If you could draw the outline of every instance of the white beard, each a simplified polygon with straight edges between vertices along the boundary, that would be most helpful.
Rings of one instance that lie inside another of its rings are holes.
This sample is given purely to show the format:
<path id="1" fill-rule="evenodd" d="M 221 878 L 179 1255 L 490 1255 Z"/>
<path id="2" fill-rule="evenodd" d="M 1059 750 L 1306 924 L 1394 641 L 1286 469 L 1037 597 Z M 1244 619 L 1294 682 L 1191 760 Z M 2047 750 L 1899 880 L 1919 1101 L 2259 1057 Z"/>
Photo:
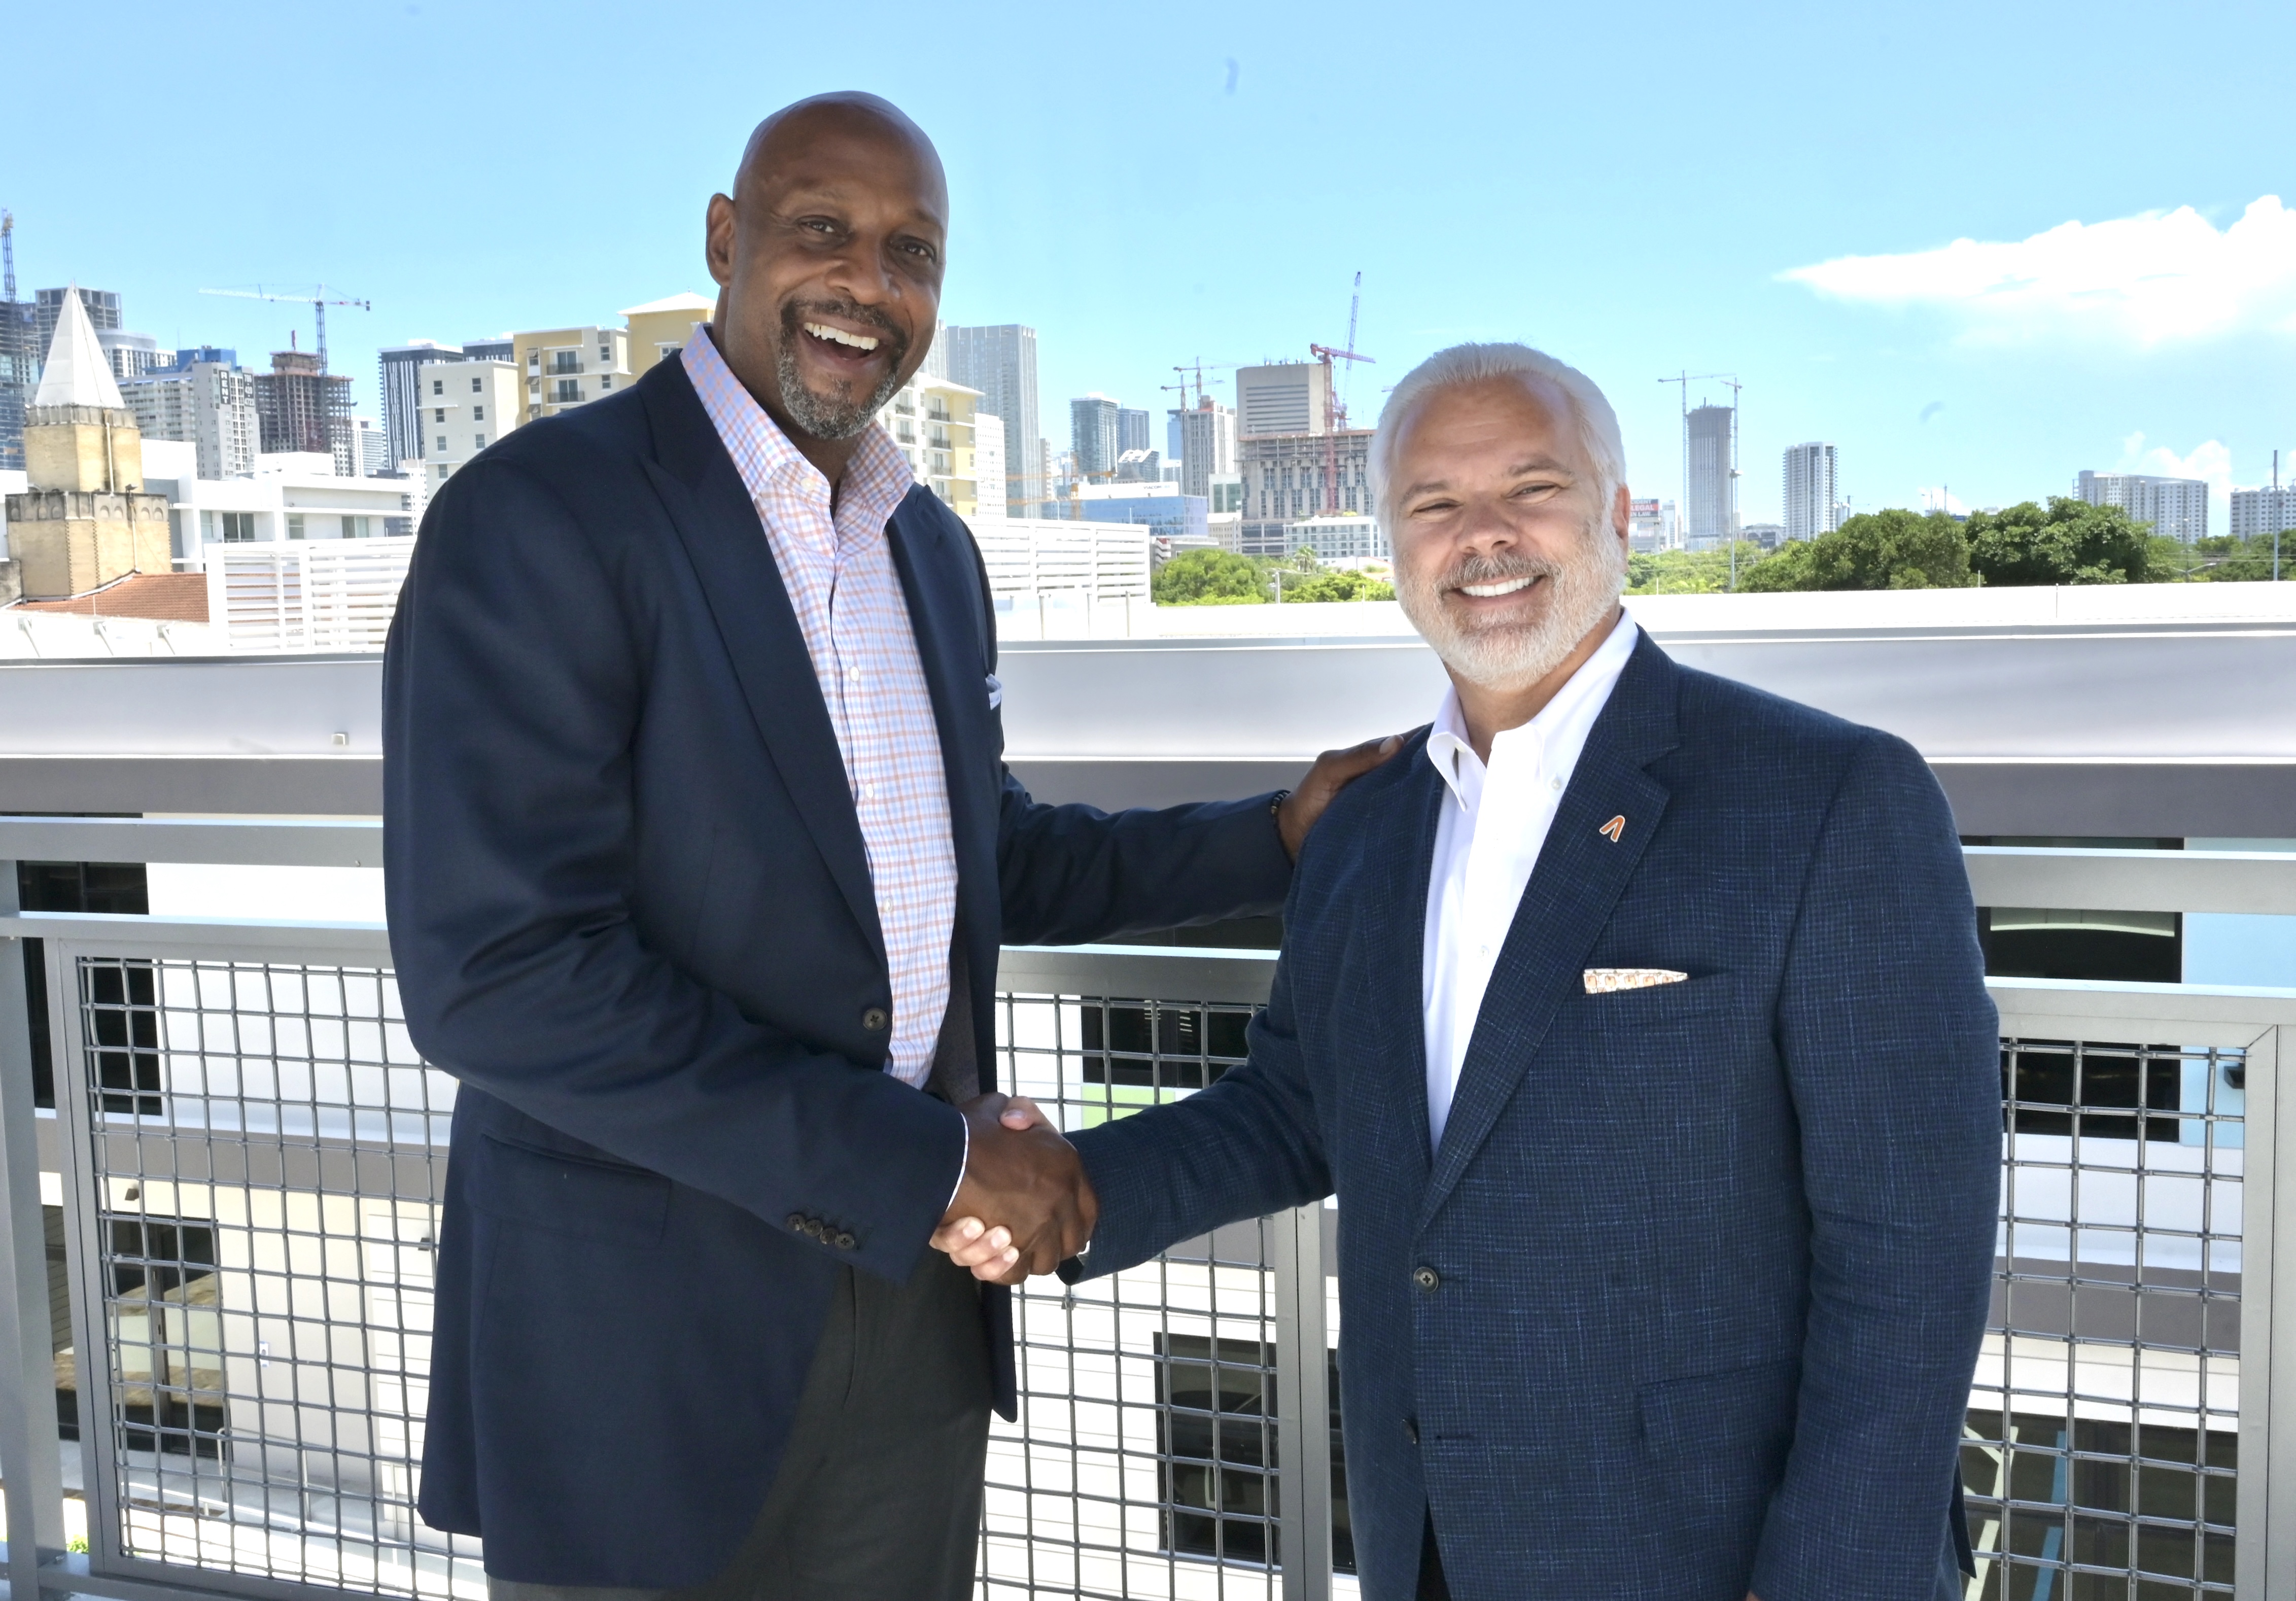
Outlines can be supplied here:
<path id="1" fill-rule="evenodd" d="M 1521 554 L 1495 560 L 1469 559 L 1432 580 L 1417 578 L 1400 562 L 1396 565 L 1397 597 L 1406 615 L 1453 673 L 1479 687 L 1503 692 L 1521 691 L 1550 675 L 1609 613 L 1625 586 L 1628 562 L 1621 544 L 1604 522 L 1590 521 L 1577 550 L 1562 562 Z M 1477 627 L 1462 625 L 1444 608 L 1442 595 L 1460 584 L 1496 582 L 1529 574 L 1540 578 L 1547 593 L 1546 603 L 1528 623 Z"/>

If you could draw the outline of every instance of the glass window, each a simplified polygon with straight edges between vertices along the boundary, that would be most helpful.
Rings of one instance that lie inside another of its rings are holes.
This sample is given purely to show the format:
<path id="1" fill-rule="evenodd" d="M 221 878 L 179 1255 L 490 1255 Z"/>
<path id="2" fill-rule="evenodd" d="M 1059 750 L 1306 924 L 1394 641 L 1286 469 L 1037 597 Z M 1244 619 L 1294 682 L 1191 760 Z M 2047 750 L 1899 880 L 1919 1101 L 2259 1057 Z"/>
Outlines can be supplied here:
<path id="1" fill-rule="evenodd" d="M 473 376 L 471 381 L 471 388 L 473 393 L 482 392 L 482 386 L 480 377 Z"/>
<path id="2" fill-rule="evenodd" d="M 483 405 L 474 405 L 472 408 L 473 421 L 483 421 L 485 413 Z"/>
<path id="3" fill-rule="evenodd" d="M 487 443 L 487 436 L 483 433 L 478 433 L 473 435 L 473 442 L 474 449 L 483 449 Z"/>
<path id="4" fill-rule="evenodd" d="M 600 388 L 602 391 L 611 390 L 612 383 L 612 374 L 603 374 L 601 378 Z"/>
<path id="5" fill-rule="evenodd" d="M 434 379 L 433 387 L 434 395 L 443 395 L 443 380 L 438 380 Z"/>
<path id="6" fill-rule="evenodd" d="M 445 422 L 445 408 L 434 408 L 434 421 L 440 423 Z"/>
<path id="7" fill-rule="evenodd" d="M 437 437 L 436 448 L 441 452 L 445 452 L 448 447 L 447 436 L 441 434 Z"/>
<path id="8" fill-rule="evenodd" d="M 299 513 L 291 513 L 286 516 L 287 538 L 291 540 L 302 540 L 306 538 L 306 520 L 304 515 Z"/>

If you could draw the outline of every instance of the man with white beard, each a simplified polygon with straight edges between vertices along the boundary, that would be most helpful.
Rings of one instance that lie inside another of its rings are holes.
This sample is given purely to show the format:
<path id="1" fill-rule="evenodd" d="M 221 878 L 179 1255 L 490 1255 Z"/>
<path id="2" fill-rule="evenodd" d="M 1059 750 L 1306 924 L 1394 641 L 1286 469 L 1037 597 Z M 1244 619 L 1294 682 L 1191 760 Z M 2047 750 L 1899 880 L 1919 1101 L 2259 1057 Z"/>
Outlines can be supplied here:
<path id="1" fill-rule="evenodd" d="M 1521 345 L 1466 345 L 1433 356 L 1393 391 L 1372 448 L 1373 475 L 1406 609 L 1452 680 L 1431 726 L 1338 798 L 1299 860 L 1270 1005 L 1250 1027 L 1250 1062 L 1187 1099 L 1075 1135 L 1098 1220 L 1071 1280 L 1118 1271 L 1217 1226 L 1338 1195 L 1341 1388 L 1352 1532 L 1366 1601 L 1458 1596 L 1464 1601 L 1925 1601 L 1961 1594 L 1969 1560 L 1955 1466 L 1992 1270 L 2000 1127 L 1997 1032 L 1951 814 L 1923 760 L 1902 741 L 1675 664 L 1620 609 L 1629 499 L 1616 417 L 1585 374 Z M 993 1217 L 957 1219 L 934 1242 L 985 1278 L 1016 1276 L 1020 1262 Z"/>

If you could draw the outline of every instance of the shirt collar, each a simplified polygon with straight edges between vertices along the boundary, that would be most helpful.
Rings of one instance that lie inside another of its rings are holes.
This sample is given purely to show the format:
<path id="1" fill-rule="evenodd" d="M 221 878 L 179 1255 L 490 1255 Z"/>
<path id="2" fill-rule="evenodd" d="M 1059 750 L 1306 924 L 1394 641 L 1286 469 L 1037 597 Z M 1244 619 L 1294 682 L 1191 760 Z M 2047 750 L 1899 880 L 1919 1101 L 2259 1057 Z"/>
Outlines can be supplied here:
<path id="1" fill-rule="evenodd" d="M 713 331 L 705 323 L 679 353 L 688 375 L 753 501 L 763 505 L 775 488 L 793 488 L 828 513 L 831 489 L 824 475 L 798 449 L 731 370 L 715 346 Z M 907 460 L 879 423 L 871 422 L 848 466 L 835 521 L 853 528 L 881 530 L 915 481 Z"/>
<path id="2" fill-rule="evenodd" d="M 1579 719 L 1587 708 L 1603 703 L 1634 651 L 1639 628 L 1622 608 L 1620 617 L 1603 643 L 1529 722 L 1494 735 L 1494 756 L 1501 747 L 1529 742 L 1543 747 L 1550 737 Z M 1473 750 L 1456 686 L 1448 686 L 1432 722 L 1424 753 L 1463 809 L 1472 809 L 1480 795 L 1484 765 Z"/>

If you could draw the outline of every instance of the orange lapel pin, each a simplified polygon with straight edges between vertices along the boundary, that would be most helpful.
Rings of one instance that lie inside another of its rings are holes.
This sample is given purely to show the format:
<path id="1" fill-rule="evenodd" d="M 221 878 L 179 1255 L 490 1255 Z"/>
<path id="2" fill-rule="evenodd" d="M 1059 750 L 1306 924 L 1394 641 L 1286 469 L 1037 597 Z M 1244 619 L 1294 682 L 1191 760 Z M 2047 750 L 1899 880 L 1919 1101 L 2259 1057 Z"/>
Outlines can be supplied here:
<path id="1" fill-rule="evenodd" d="M 1615 844 L 1621 841 L 1626 820 L 1623 815 L 1618 815 L 1601 826 L 1598 832 L 1606 836 Z"/>

